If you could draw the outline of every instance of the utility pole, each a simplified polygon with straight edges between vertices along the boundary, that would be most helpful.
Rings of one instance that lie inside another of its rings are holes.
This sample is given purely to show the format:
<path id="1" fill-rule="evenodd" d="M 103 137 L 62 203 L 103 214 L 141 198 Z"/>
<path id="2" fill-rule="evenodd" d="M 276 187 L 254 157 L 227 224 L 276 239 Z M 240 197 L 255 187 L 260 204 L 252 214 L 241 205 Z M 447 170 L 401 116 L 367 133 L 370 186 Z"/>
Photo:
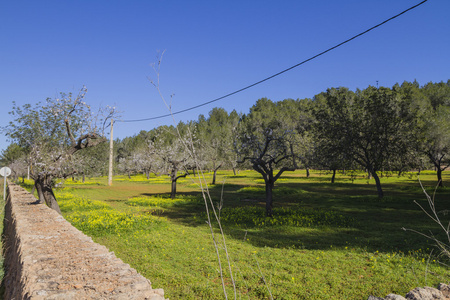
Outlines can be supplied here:
<path id="1" fill-rule="evenodd" d="M 111 119 L 111 124 L 110 143 L 110 147 L 109 152 L 110 150 L 109 161 L 109 166 L 108 185 L 111 186 L 112 186 L 113 167 L 113 119 Z"/>

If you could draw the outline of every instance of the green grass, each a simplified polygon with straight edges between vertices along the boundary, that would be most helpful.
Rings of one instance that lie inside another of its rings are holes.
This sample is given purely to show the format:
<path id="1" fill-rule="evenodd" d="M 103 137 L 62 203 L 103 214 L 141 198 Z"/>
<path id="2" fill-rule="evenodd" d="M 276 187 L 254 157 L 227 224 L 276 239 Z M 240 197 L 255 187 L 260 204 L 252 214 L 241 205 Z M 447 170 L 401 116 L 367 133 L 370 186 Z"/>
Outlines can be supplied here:
<path id="1" fill-rule="evenodd" d="M 239 299 L 269 299 L 271 293 L 274 299 L 366 299 L 370 294 L 384 297 L 390 293 L 404 294 L 417 286 L 434 286 L 440 282 L 450 282 L 450 270 L 438 263 L 433 244 L 417 234 L 400 230 L 405 227 L 421 231 L 439 233 L 438 229 L 413 202 L 413 199 L 426 206 L 426 199 L 413 172 L 402 177 L 392 176 L 381 178 L 386 197 L 381 200 L 377 198 L 375 185 L 362 174 L 346 175 L 338 174 L 335 184 L 329 183 L 331 175 L 325 172 L 313 172 L 310 178 L 305 178 L 305 171 L 288 172 L 276 184 L 274 191 L 274 218 L 264 217 L 264 187 L 257 172 L 242 171 L 236 176 L 227 171 L 220 171 L 215 186 L 208 187 L 215 206 L 219 205 L 220 195 L 223 194 L 223 208 L 220 213 Z M 63 214 L 72 224 L 104 245 L 150 280 L 154 288 L 164 288 L 167 297 L 174 299 L 223 299 L 219 267 L 209 228 L 206 224 L 207 217 L 203 200 L 196 184 L 188 178 L 179 182 L 177 199 L 169 199 L 170 188 L 167 177 L 152 176 L 148 181 L 142 174 L 129 179 L 120 175 L 111 188 L 106 185 L 106 178 L 91 178 L 86 184 L 66 182 L 64 187 L 56 192 Z M 228 294 L 232 298 L 232 287 L 221 239 L 216 236 Z M 450 188 L 442 188 L 436 194 L 437 210 L 450 208 Z M 422 172 L 421 181 L 429 192 L 434 192 L 435 174 Z M 450 172 L 444 172 L 444 182 L 450 182 Z M 205 173 L 208 184 L 212 177 L 211 173 Z M 216 235 L 219 230 L 214 222 Z"/>

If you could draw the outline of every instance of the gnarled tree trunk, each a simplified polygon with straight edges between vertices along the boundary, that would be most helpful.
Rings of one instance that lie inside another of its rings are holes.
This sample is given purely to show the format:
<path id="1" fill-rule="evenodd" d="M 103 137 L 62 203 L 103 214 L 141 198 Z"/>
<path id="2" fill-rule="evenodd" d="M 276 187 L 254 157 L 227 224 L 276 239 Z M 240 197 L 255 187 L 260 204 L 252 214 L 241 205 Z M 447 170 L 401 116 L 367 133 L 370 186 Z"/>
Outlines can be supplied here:
<path id="1" fill-rule="evenodd" d="M 52 208 L 60 214 L 61 214 L 61 211 L 56 199 L 56 198 L 53 192 L 52 185 L 52 177 L 50 176 L 39 176 L 35 181 L 36 191 L 37 189 L 39 199 L 39 203 L 46 203 L 48 207 Z"/>
<path id="2" fill-rule="evenodd" d="M 220 165 L 216 168 L 215 166 L 215 162 L 213 162 L 213 169 L 214 167 L 213 174 L 212 185 L 215 185 L 216 181 L 216 177 L 217 171 L 220 167 L 221 169 L 222 164 L 218 164 Z"/>
<path id="3" fill-rule="evenodd" d="M 170 175 L 171 181 L 171 199 L 174 199 L 176 195 L 176 184 L 178 179 L 184 177 L 185 177 L 189 174 L 187 173 L 177 176 L 178 170 L 178 163 L 172 163 L 172 167 Z"/>
<path id="4" fill-rule="evenodd" d="M 444 185 L 443 186 L 442 173 L 442 169 L 440 167 L 437 169 L 437 173 L 438 185 L 439 187 L 443 187 Z"/>
<path id="5" fill-rule="evenodd" d="M 369 173 L 373 176 L 374 180 L 375 179 L 378 195 L 378 196 L 380 199 L 384 197 L 384 194 L 381 185 L 380 179 L 377 174 L 376 171 L 373 171 Z"/>
<path id="6" fill-rule="evenodd" d="M 336 169 L 332 169 L 333 172 L 331 180 L 331 183 L 334 183 L 335 181 L 336 173 Z"/>
<path id="7" fill-rule="evenodd" d="M 273 215 L 273 192 L 274 182 L 273 182 L 269 179 L 265 182 L 266 200 L 266 216 L 268 217 L 272 217 Z"/>

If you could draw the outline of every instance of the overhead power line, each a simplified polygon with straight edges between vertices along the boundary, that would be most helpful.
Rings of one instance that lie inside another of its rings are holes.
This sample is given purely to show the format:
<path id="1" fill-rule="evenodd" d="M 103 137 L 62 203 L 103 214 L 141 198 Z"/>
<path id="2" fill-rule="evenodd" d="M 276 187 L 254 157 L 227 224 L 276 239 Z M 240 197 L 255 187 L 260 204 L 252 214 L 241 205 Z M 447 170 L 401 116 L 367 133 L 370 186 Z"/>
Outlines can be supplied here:
<path id="1" fill-rule="evenodd" d="M 173 112 L 166 114 L 153 117 L 131 120 L 121 120 L 121 122 L 136 122 L 153 120 L 171 116 L 192 110 L 226 98 L 241 92 L 278 76 L 300 66 L 341 46 L 371 31 L 402 15 L 411 10 L 423 4 L 429 0 L 425 0 L 421 2 L 378 24 L 348 39 L 332 47 L 288 68 L 247 86 L 244 87 L 235 91 L 214 99 L 195 106 L 190 107 L 179 111 Z"/>

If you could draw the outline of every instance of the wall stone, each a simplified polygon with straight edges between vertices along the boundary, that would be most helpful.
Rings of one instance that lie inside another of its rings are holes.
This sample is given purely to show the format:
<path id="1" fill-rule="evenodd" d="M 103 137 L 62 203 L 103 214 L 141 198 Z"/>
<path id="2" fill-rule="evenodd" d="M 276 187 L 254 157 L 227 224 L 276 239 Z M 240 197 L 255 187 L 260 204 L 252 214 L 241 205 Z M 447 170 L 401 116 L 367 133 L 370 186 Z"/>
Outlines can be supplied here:
<path id="1" fill-rule="evenodd" d="M 444 283 L 440 283 L 437 288 L 427 287 L 419 287 L 414 289 L 407 293 L 405 297 L 395 294 L 390 294 L 383 298 L 373 296 L 369 296 L 368 300 L 450 300 L 450 286 Z"/>
<path id="2" fill-rule="evenodd" d="M 145 278 L 127 264 L 122 261 L 105 247 L 93 242 L 91 238 L 85 235 L 74 227 L 55 211 L 42 204 L 35 204 L 36 199 L 24 189 L 10 182 L 5 210 L 5 226 L 4 245 L 6 274 L 4 279 L 5 291 L 5 299 L 128 299 L 141 299 L 164 300 L 164 291 L 160 289 L 153 289 L 149 280 Z"/>

